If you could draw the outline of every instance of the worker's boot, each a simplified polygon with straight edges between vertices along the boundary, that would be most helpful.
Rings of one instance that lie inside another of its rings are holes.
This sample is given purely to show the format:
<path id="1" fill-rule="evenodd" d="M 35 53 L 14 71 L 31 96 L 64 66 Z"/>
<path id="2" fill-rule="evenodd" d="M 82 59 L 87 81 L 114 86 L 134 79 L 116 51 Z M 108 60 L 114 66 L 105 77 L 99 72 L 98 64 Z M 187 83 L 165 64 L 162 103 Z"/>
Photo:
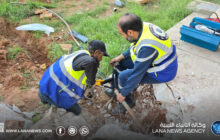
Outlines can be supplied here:
<path id="1" fill-rule="evenodd" d="M 109 88 L 106 88 L 104 92 L 105 92 L 107 96 L 112 97 L 116 97 L 116 94 L 115 94 L 113 89 Z"/>
<path id="2" fill-rule="evenodd" d="M 112 110 L 112 114 L 116 115 L 117 114 L 122 114 L 126 112 L 126 110 L 122 103 L 118 103 L 116 107 Z M 128 95 L 125 100 L 129 107 L 132 108 L 135 106 L 135 103 L 132 98 L 131 95 Z"/>
<path id="3" fill-rule="evenodd" d="M 65 109 L 69 112 L 71 112 L 75 114 L 75 115 L 79 115 L 81 112 L 81 108 L 76 102 L 71 108 L 67 109 Z"/>
<path id="4" fill-rule="evenodd" d="M 39 91 L 38 94 L 40 99 L 43 104 L 48 104 L 48 97 L 47 96 L 43 94 Z"/>

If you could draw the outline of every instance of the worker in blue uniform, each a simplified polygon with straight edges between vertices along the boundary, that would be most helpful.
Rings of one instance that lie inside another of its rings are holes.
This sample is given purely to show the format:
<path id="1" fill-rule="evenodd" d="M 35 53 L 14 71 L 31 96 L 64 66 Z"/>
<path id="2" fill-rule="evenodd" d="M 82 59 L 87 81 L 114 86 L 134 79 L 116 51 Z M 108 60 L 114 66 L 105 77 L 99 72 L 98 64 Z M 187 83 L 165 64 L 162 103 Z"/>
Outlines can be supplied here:
<path id="1" fill-rule="evenodd" d="M 76 102 L 84 96 L 88 96 L 95 83 L 95 79 L 98 67 L 99 67 L 99 63 L 102 59 L 103 56 L 109 56 L 106 51 L 105 44 L 101 41 L 97 40 L 93 40 L 88 43 L 88 50 L 80 50 L 68 55 L 61 56 L 59 59 L 46 70 L 40 81 L 39 96 L 42 102 L 45 103 L 52 104 L 58 107 L 63 108 L 70 112 L 72 112 L 77 115 L 79 115 L 81 111 L 80 107 Z"/>
<path id="2" fill-rule="evenodd" d="M 142 22 L 141 18 L 134 14 L 127 13 L 119 19 L 118 25 L 118 29 L 122 36 L 126 39 L 131 43 L 131 47 L 126 51 L 122 54 L 112 59 L 110 63 L 112 66 L 117 63 L 120 65 L 114 66 L 113 75 L 116 78 L 115 83 L 112 83 L 112 86 L 116 86 L 120 93 L 117 97 L 117 99 L 119 102 L 117 106 L 113 110 L 113 114 L 123 113 L 126 111 L 120 102 L 125 100 L 131 108 L 136 105 L 130 93 L 140 84 L 144 84 L 145 83 L 149 84 L 158 83 L 168 82 L 174 79 L 176 75 L 178 66 L 177 62 L 176 47 L 172 43 L 170 39 L 166 33 L 159 27 L 153 24 L 145 22 Z M 116 96 L 111 88 L 105 90 L 105 93 L 110 96 Z"/>

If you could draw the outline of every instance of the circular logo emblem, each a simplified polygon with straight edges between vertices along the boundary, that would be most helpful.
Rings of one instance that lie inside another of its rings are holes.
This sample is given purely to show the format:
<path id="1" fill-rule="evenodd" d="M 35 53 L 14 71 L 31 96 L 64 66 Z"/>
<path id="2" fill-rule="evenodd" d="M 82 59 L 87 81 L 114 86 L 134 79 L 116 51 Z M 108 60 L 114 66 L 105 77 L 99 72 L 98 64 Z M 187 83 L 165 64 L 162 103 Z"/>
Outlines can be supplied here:
<path id="1" fill-rule="evenodd" d="M 79 133 L 83 136 L 85 136 L 89 134 L 89 128 L 87 126 L 83 126 L 79 129 Z"/>
<path id="2" fill-rule="evenodd" d="M 68 134 L 71 136 L 75 136 L 77 133 L 77 128 L 74 126 L 70 126 L 68 129 Z"/>
<path id="3" fill-rule="evenodd" d="M 154 36 L 162 40 L 167 40 L 168 39 L 168 35 L 163 31 L 165 30 L 163 30 L 159 27 L 153 24 L 150 24 L 149 26 L 150 30 Z"/>
<path id="4" fill-rule="evenodd" d="M 65 133 L 65 128 L 62 126 L 60 126 L 56 128 L 56 134 L 59 136 L 63 136 Z"/>
<path id="5" fill-rule="evenodd" d="M 216 121 L 216 122 L 212 124 L 212 132 L 216 135 L 220 135 L 220 121 Z"/>

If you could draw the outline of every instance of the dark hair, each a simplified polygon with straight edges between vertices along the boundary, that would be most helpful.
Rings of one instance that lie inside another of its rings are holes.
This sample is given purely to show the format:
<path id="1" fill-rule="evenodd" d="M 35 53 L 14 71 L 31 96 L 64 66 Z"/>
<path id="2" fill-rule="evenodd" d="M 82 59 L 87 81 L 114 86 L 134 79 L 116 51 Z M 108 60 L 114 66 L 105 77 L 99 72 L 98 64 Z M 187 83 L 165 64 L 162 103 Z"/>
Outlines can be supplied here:
<path id="1" fill-rule="evenodd" d="M 128 30 L 141 31 L 143 27 L 143 24 L 141 18 L 134 14 L 130 13 L 127 13 L 123 15 L 120 19 L 118 25 L 122 30 L 123 32 L 127 34 L 127 32 Z"/>
<path id="2" fill-rule="evenodd" d="M 99 40 L 93 40 L 89 42 L 88 45 L 88 50 L 90 53 L 94 53 L 97 49 L 99 52 L 103 52 L 104 54 L 104 56 L 109 56 L 107 52 L 106 51 L 106 47 L 104 43 L 105 42 L 103 42 Z"/>

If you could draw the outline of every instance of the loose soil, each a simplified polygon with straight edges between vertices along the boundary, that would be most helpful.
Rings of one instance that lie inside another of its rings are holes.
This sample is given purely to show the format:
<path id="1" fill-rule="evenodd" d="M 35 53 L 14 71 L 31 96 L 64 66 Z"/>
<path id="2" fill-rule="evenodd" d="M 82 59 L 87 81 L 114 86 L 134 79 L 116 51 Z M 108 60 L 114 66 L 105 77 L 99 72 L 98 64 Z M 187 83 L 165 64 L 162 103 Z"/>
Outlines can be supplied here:
<path id="1" fill-rule="evenodd" d="M 10 104 L 15 104 L 23 110 L 30 111 L 37 107 L 39 100 L 37 96 L 37 84 L 40 78 L 45 70 L 39 67 L 43 64 L 50 65 L 49 60 L 47 57 L 47 45 L 52 41 L 48 38 L 43 41 L 35 38 L 29 32 L 17 31 L 14 26 L 6 20 L 0 17 L 0 48 L 1 48 L 0 52 L 6 52 L 2 58 L 0 62 L 0 95 L 2 100 Z M 15 59 L 6 59 L 7 48 L 13 48 L 14 46 L 18 46 L 22 48 L 22 51 L 16 55 Z"/>
<path id="2" fill-rule="evenodd" d="M 154 96 L 152 85 L 138 85 L 140 86 L 136 89 L 135 89 L 132 95 L 136 104 L 134 108 L 132 108 L 136 117 L 137 117 L 142 126 L 146 132 L 144 133 L 151 133 L 153 129 L 160 128 L 160 124 L 162 123 L 166 123 L 166 115 L 167 111 L 161 107 L 162 102 L 156 101 L 156 100 Z M 114 120 L 119 120 L 120 125 L 121 124 L 129 124 L 129 129 L 136 132 L 140 132 L 140 129 L 138 129 L 136 124 L 133 121 L 130 115 L 129 115 L 127 111 L 125 114 L 119 115 L 113 115 L 111 114 L 112 110 L 117 104 L 117 102 L 115 98 L 114 98 L 110 104 L 111 104 L 109 108 L 109 104 L 105 109 L 105 105 L 111 98 L 107 96 L 104 92 L 104 87 L 96 87 L 94 97 L 90 100 L 80 100 L 79 104 L 86 110 L 94 115 L 97 119 L 96 123 L 94 123 L 93 127 L 97 127 L 97 129 L 106 124 L 110 122 L 114 123 L 116 121 Z"/>

